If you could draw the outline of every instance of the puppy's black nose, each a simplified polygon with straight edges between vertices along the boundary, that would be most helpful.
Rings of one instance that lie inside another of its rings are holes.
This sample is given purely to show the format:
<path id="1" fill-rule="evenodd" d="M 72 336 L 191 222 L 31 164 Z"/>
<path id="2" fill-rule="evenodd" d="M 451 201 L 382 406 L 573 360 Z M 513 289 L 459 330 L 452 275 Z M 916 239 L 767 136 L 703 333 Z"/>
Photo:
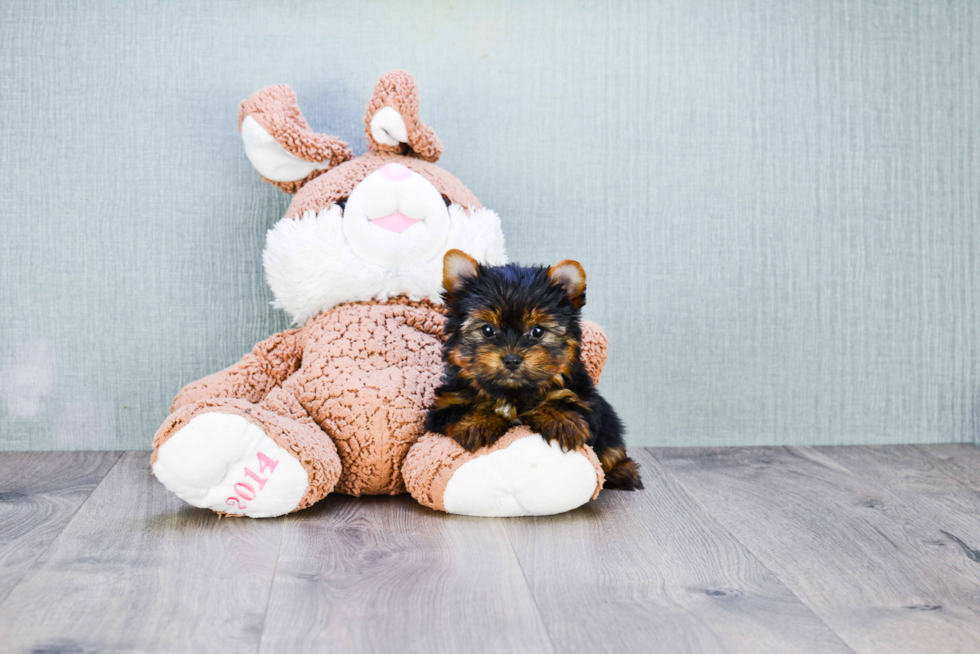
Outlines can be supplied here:
<path id="1" fill-rule="evenodd" d="M 504 364 L 507 369 L 512 371 L 516 369 L 520 366 L 522 362 L 522 358 L 518 355 L 514 354 L 506 354 L 502 359 Z"/>

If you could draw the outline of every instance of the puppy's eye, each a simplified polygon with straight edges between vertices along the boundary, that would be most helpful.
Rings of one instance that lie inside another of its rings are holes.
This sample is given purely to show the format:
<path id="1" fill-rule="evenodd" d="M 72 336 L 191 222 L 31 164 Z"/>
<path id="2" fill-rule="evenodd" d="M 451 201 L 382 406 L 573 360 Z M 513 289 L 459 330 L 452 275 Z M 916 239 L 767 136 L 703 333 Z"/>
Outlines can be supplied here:
<path id="1" fill-rule="evenodd" d="M 492 338 L 496 335 L 496 331 L 492 325 L 486 324 L 481 329 L 482 334 L 487 338 Z"/>
<path id="2" fill-rule="evenodd" d="M 531 338 L 538 339 L 542 338 L 545 332 L 545 329 L 539 325 L 535 325 L 530 331 Z"/>

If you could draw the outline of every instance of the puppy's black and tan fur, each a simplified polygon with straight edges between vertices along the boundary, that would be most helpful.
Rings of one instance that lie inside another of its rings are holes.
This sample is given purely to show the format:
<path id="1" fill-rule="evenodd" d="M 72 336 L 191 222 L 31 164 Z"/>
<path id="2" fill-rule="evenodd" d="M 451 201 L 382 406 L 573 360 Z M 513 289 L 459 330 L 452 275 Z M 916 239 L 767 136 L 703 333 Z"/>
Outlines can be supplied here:
<path id="1" fill-rule="evenodd" d="M 550 268 L 511 265 L 486 267 L 459 250 L 450 250 L 444 258 L 444 299 L 448 308 L 444 354 L 447 370 L 425 422 L 428 430 L 450 436 L 470 452 L 493 443 L 516 424 L 525 424 L 566 450 L 588 443 L 599 458 L 606 476 L 605 487 L 630 490 L 643 488 L 636 463 L 626 456 L 622 423 L 611 406 L 599 395 L 580 358 L 580 311 L 585 302 L 585 272 L 577 262 L 567 260 Z"/>

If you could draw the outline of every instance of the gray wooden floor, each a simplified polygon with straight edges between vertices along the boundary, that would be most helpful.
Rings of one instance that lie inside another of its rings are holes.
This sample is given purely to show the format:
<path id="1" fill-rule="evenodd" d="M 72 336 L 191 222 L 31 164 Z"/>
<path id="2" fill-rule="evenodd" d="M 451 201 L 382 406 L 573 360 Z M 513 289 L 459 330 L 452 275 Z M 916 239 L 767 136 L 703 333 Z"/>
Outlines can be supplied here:
<path id="1" fill-rule="evenodd" d="M 424 509 L 408 498 L 331 498 L 303 513 L 275 520 L 224 519 L 181 503 L 150 476 L 147 453 L 0 453 L 0 651 L 7 652 L 803 652 L 980 652 L 980 448 L 968 445 L 636 450 L 648 489 L 640 493 L 604 492 L 599 500 L 569 514 L 549 518 L 497 520 L 449 516 Z"/>

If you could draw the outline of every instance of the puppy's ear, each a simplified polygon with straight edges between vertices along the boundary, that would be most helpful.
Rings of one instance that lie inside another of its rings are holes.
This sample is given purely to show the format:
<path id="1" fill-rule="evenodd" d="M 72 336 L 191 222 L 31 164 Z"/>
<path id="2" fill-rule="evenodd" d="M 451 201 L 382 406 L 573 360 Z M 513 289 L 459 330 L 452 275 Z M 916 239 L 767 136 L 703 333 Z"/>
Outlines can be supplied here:
<path id="1" fill-rule="evenodd" d="M 562 287 L 565 291 L 573 305 L 577 308 L 581 308 L 584 304 L 585 299 L 586 279 L 585 271 L 577 261 L 565 260 L 551 267 L 548 272 L 548 277 L 550 281 Z"/>
<path id="2" fill-rule="evenodd" d="M 452 295 L 469 279 L 477 277 L 479 263 L 474 259 L 459 249 L 452 249 L 447 252 L 444 257 L 443 286 L 448 294 Z"/>

